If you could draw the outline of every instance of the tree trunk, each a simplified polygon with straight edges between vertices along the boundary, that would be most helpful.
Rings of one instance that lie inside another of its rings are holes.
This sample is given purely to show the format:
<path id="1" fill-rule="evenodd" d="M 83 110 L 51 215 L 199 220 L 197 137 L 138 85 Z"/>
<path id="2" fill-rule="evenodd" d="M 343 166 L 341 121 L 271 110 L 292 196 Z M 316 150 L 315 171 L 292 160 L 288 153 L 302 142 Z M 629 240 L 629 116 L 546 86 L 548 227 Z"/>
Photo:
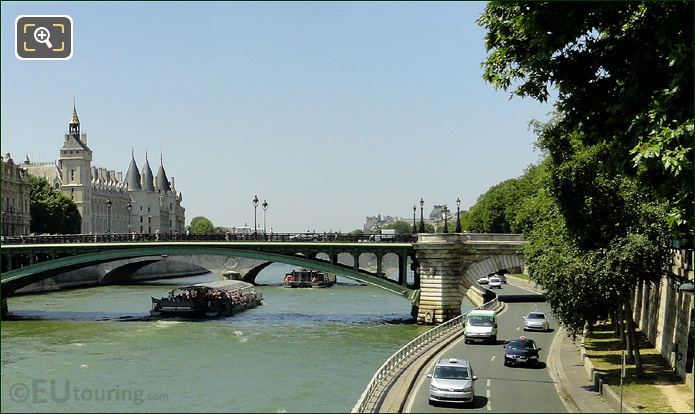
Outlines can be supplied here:
<path id="1" fill-rule="evenodd" d="M 612 313 L 611 318 L 614 331 L 614 336 L 616 337 L 620 337 L 620 328 L 618 320 L 618 313 L 617 311 Z"/>
<path id="2" fill-rule="evenodd" d="M 634 352 L 634 365 L 635 363 L 637 377 L 642 378 L 643 376 L 643 370 L 640 352 L 635 329 L 635 324 L 633 319 L 631 303 L 630 297 L 627 297 L 625 302 L 626 312 L 625 311 L 626 316 L 628 336 L 629 336 L 632 344 L 632 349 Z"/>

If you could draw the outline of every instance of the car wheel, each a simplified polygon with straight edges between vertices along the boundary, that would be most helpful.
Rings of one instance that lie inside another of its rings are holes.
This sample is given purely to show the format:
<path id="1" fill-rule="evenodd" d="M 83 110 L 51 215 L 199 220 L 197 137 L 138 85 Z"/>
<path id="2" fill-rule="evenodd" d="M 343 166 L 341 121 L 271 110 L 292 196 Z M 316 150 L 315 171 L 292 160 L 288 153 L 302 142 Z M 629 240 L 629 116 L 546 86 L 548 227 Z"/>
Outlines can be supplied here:
<path id="1" fill-rule="evenodd" d="M 466 339 L 464 340 L 465 344 L 470 344 L 470 340 Z"/>
<path id="2" fill-rule="evenodd" d="M 496 335 L 492 337 L 491 341 L 496 344 L 497 340 L 497 336 Z"/>

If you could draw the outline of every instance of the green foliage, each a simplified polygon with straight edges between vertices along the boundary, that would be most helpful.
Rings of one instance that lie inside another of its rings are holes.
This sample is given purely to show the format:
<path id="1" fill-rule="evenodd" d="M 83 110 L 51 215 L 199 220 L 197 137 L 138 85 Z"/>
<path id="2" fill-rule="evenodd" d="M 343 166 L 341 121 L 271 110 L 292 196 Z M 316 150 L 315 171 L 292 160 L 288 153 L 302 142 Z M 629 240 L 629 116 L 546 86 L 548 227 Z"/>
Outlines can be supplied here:
<path id="1" fill-rule="evenodd" d="M 393 223 L 387 224 L 382 227 L 384 229 L 395 229 L 397 234 L 408 234 L 412 233 L 412 225 L 405 221 L 401 220 L 400 220 Z"/>
<path id="2" fill-rule="evenodd" d="M 487 192 L 480 196 L 474 206 L 466 212 L 462 213 L 462 228 L 466 231 L 488 233 L 523 233 L 524 224 L 519 214 L 520 207 L 526 198 L 534 196 L 542 187 L 542 181 L 546 175 L 544 168 L 540 166 L 530 166 L 521 177 L 507 180 L 490 188 Z"/>
<path id="3" fill-rule="evenodd" d="M 609 156 L 602 161 L 608 177 L 621 174 L 637 178 L 640 186 L 649 189 L 669 203 L 668 222 L 676 232 L 692 229 L 693 207 L 693 170 L 692 157 L 694 105 L 693 96 L 693 3 L 688 1 L 669 2 L 523 2 L 490 2 L 477 23 L 487 29 L 486 42 L 488 57 L 484 64 L 484 78 L 495 87 L 510 91 L 514 95 L 545 101 L 549 96 L 548 88 L 553 85 L 558 91 L 556 109 L 560 115 L 554 127 L 564 132 L 556 136 L 559 141 L 545 147 L 558 165 L 573 154 L 572 146 L 565 135 L 571 134 L 587 146 L 604 145 L 603 154 Z M 563 173 L 582 173 L 580 166 L 576 165 Z M 591 161 L 583 166 L 591 168 Z"/>
<path id="4" fill-rule="evenodd" d="M 215 227 L 211 221 L 205 217 L 201 216 L 197 216 L 191 220 L 190 226 L 189 224 L 188 229 L 192 234 L 210 234 L 215 233 Z"/>
<path id="5" fill-rule="evenodd" d="M 53 190 L 46 178 L 29 175 L 31 185 L 30 206 L 30 213 L 32 218 L 30 228 L 32 233 L 43 234 L 41 233 L 58 234 L 79 234 L 81 230 L 81 217 L 75 203 L 63 193 Z"/>
<path id="6" fill-rule="evenodd" d="M 487 29 L 486 42 L 488 57 L 484 65 L 484 78 L 495 87 L 508 90 L 514 95 L 545 101 L 549 96 L 548 87 L 557 88 L 556 117 L 546 124 L 535 123 L 539 147 L 548 155 L 537 175 L 538 189 L 521 200 L 514 214 L 502 213 L 510 184 L 502 185 L 487 204 L 499 223 L 503 215 L 512 229 L 524 231 L 527 240 L 526 259 L 531 277 L 547 289 L 547 298 L 557 318 L 574 333 L 582 329 L 585 323 L 604 318 L 628 303 L 631 291 L 640 281 L 660 278 L 666 271 L 669 237 L 692 228 L 693 207 L 692 154 L 694 108 L 693 103 L 693 2 L 618 2 L 614 3 L 578 2 L 489 2 L 478 23 Z"/>
<path id="7" fill-rule="evenodd" d="M 350 234 L 357 235 L 363 235 L 364 233 L 365 232 L 361 229 L 356 229 L 352 231 L 351 230 Z"/>

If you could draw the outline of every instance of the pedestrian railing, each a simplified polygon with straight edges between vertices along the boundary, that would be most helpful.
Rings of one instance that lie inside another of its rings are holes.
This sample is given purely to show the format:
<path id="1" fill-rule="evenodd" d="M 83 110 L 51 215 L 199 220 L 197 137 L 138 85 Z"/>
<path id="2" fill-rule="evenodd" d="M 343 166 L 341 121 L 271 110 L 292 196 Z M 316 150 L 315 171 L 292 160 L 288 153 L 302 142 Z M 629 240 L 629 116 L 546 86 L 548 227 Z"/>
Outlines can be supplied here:
<path id="1" fill-rule="evenodd" d="M 385 396 L 389 386 L 402 372 L 410 362 L 430 348 L 434 344 L 462 331 L 464 327 L 466 314 L 462 314 L 425 332 L 414 339 L 394 353 L 375 373 L 360 397 L 352 411 L 354 413 L 374 412 L 375 407 Z M 499 304 L 497 297 L 475 308 L 479 310 L 495 309 Z"/>

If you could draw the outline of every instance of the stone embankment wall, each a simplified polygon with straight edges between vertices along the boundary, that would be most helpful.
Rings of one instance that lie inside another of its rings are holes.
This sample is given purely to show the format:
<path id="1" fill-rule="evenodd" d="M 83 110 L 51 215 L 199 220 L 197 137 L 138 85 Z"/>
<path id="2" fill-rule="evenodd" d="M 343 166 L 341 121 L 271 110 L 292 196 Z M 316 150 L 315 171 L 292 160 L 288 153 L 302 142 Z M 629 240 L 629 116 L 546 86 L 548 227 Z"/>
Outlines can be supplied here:
<path id="1" fill-rule="evenodd" d="M 693 297 L 679 292 L 678 288 L 684 279 L 692 280 L 694 276 L 693 267 L 693 249 L 674 249 L 671 271 L 678 279 L 670 275 L 664 275 L 658 283 L 644 283 L 636 289 L 634 301 L 634 318 L 637 325 L 647 336 L 661 354 L 671 365 L 679 376 L 683 377 L 691 388 L 693 387 L 693 363 L 692 359 L 693 347 L 693 334 L 690 330 L 693 311 Z"/>

